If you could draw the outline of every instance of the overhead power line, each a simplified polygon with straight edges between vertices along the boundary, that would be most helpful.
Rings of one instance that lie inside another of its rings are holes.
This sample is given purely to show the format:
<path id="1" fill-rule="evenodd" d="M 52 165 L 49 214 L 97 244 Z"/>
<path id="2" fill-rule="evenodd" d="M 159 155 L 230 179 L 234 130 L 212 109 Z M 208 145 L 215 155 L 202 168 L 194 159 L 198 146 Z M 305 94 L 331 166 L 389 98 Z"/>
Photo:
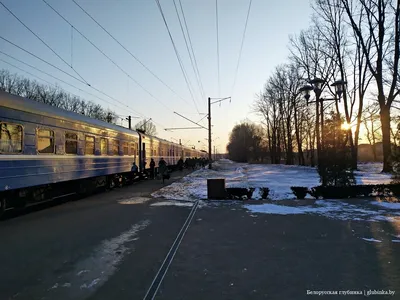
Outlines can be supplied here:
<path id="1" fill-rule="evenodd" d="M 16 44 L 1 36 L 0 35 L 0 39 L 1 39 L 12 45 L 21 50 L 27 53 L 41 61 L 49 65 L 63 73 L 76 80 L 86 85 L 91 86 L 87 82 L 80 79 L 72 75 L 56 66 L 39 57 L 38 56 Z"/>
<path id="2" fill-rule="evenodd" d="M 250 12 L 252 1 L 253 0 L 250 0 L 246 18 L 245 25 L 242 38 L 240 50 L 235 72 L 234 80 L 231 92 L 231 95 L 233 95 L 233 93 L 236 82 L 239 66 L 241 58 L 242 51 L 245 37 L 247 26 Z"/>
<path id="3" fill-rule="evenodd" d="M 32 66 L 30 66 L 45 74 L 58 80 L 79 90 L 82 92 L 92 96 L 100 100 L 108 103 L 116 107 L 115 103 L 112 103 L 95 95 L 81 89 L 60 79 Z M 57 87 L 56 85 L 34 74 L 6 61 L 0 58 L 0 62 L 1 61 L 13 67 L 34 77 L 55 87 Z M 141 115 L 142 117 L 146 119 L 148 117 L 143 114 L 137 111 L 130 108 L 131 112 Z M 166 127 L 165 126 L 157 122 L 152 119 L 153 122 L 159 126 L 164 129 Z M 81 98 L 80 96 L 73 93 L 67 90 L 65 91 L 69 93 L 71 93 L 70 94 Z M 116 100 L 117 99 L 111 97 L 104 93 L 104 94 L 112 99 Z M 117 106 L 117 107 L 122 109 L 126 109 L 127 108 L 122 108 Z M 133 116 L 132 116 L 132 118 L 138 118 Z M 118 115 L 116 116 L 120 117 L 122 116 Z M 21 61 L 21 63 L 25 63 L 23 62 Z M 100 92 L 102 91 L 97 90 Z"/>
<path id="4" fill-rule="evenodd" d="M 149 95 L 154 99 L 164 106 L 167 109 L 172 111 L 171 109 L 149 91 L 133 78 L 131 77 L 129 73 L 128 73 L 113 60 L 106 54 L 88 38 L 71 23 L 54 8 L 45 0 L 41 0 L 50 8 L 67 23 L 74 28 L 76 32 L 77 32 L 94 47 L 104 56 L 112 63 L 129 78 L 142 89 Z"/>
<path id="5" fill-rule="evenodd" d="M 20 46 L 0 36 L 0 38 L 28 54 L 47 64 L 73 78 L 82 83 L 86 85 L 86 83 L 78 78 L 66 72 L 52 64 L 48 62 L 34 54 Z M 111 96 L 99 89 L 89 84 L 87 86 L 110 99 L 114 101 L 119 103 L 125 107 L 129 109 L 135 113 L 144 116 L 142 117 L 146 117 L 145 115 L 135 110 L 129 106 L 117 99 Z M 164 128 L 166 126 L 164 126 L 159 123 L 153 122 Z M 85 94 L 86 93 L 90 95 L 94 95 L 87 92 L 82 90 Z M 107 102 L 107 100 L 105 100 L 96 96 L 95 97 Z M 2 53 L 4 54 L 10 57 L 12 57 L 10 55 L 3 52 Z M 74 87 L 76 86 L 74 86 L 68 83 L 65 84 L 67 84 Z M 80 88 L 76 87 L 78 89 L 81 90 Z M 19 62 L 23 63 L 22 61 Z"/>
<path id="6" fill-rule="evenodd" d="M 0 1 L 0 4 L 15 18 L 28 30 L 38 39 L 49 49 L 61 60 L 75 72 L 88 86 L 90 84 L 71 66 L 73 65 L 70 65 L 52 48 L 41 38 L 34 32 L 23 22 L 5 5 Z"/>
<path id="7" fill-rule="evenodd" d="M 99 97 L 80 88 L 61 79 L 32 65 L 14 57 L 2 51 L 0 51 L 0 53 L 31 68 L 56 80 L 76 89 L 95 98 L 99 99 L 99 100 L 115 106 L 116 104 Z M 31 73 L 12 64 L 6 61 L 2 60 L 4 62 L 28 74 L 38 78 L 43 81 L 49 84 L 54 85 L 48 81 L 41 78 Z M 127 107 L 121 108 L 123 107 L 118 107 L 125 110 Z"/>
<path id="8" fill-rule="evenodd" d="M 180 7 L 182 12 L 182 14 L 184 21 L 185 26 L 189 41 L 189 42 L 193 56 L 198 76 L 200 80 L 201 87 L 203 94 L 203 98 L 205 95 L 204 88 L 201 80 L 201 76 L 199 71 L 197 62 L 195 53 L 194 52 L 192 42 L 190 37 L 190 33 L 188 28 L 185 15 L 181 1 L 182 0 L 179 0 Z"/>
<path id="9" fill-rule="evenodd" d="M 104 31 L 118 44 L 133 58 L 141 65 L 159 81 L 177 96 L 182 99 L 182 100 L 188 104 L 190 104 L 189 103 L 167 84 L 160 78 L 150 69 L 140 60 L 130 51 L 120 42 L 105 28 L 80 5 L 74 0 L 72 0 L 75 5 L 76 5 L 91 19 Z"/>
<path id="10" fill-rule="evenodd" d="M 205 95 L 203 90 L 202 89 L 201 79 L 199 77 L 198 73 L 196 72 L 196 68 L 194 62 L 193 54 L 191 52 L 189 48 L 188 41 L 189 37 L 187 40 L 186 36 L 178 10 L 175 0 L 173 0 L 174 5 L 175 9 L 177 15 L 181 30 L 185 43 L 187 51 L 188 52 L 192 68 L 195 75 L 196 81 L 203 98 L 205 98 Z"/>
<path id="11" fill-rule="evenodd" d="M 179 53 L 177 49 L 171 33 L 168 25 L 160 3 L 159 0 L 155 0 L 160 12 L 169 35 L 171 41 L 177 58 L 182 72 L 185 80 L 192 99 L 195 106 L 197 112 L 199 112 L 197 105 L 194 99 L 194 97 L 192 91 L 190 87 L 190 81 L 188 77 L 187 79 L 187 75 L 184 68 L 183 63 L 181 60 Z"/>

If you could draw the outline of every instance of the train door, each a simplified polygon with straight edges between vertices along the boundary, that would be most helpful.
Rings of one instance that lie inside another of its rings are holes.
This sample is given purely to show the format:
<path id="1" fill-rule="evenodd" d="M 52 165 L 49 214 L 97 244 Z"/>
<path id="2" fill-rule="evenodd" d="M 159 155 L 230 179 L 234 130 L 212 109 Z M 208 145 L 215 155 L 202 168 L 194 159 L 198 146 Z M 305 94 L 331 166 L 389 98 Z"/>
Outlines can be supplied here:
<path id="1" fill-rule="evenodd" d="M 143 166 L 143 170 L 145 170 L 147 165 L 146 164 L 147 160 L 146 162 L 146 145 L 143 141 L 142 146 L 142 158 Z"/>

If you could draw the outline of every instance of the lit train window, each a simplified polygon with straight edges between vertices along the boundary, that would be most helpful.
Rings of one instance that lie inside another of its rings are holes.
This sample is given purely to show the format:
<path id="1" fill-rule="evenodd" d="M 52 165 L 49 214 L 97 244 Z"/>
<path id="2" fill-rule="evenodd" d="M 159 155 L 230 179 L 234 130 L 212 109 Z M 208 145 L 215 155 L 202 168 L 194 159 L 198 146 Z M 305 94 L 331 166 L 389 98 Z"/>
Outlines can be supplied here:
<path id="1" fill-rule="evenodd" d="M 38 153 L 44 153 L 48 154 L 55 153 L 54 135 L 54 131 L 46 129 L 38 129 L 37 134 L 37 147 Z"/>
<path id="2" fill-rule="evenodd" d="M 22 126 L 18 125 L 3 123 L 1 123 L 0 138 L 0 153 L 21 153 L 22 151 L 22 129 L 23 131 Z"/>
<path id="3" fill-rule="evenodd" d="M 133 143 L 132 143 L 130 145 L 130 153 L 131 157 L 133 154 L 134 156 L 136 152 L 135 148 L 135 144 Z"/>
<path id="4" fill-rule="evenodd" d="M 95 137 L 90 136 L 86 136 L 85 139 L 85 155 L 94 155 L 95 153 Z"/>
<path id="5" fill-rule="evenodd" d="M 129 150 L 128 143 L 124 142 L 123 145 L 123 151 L 124 155 L 128 155 L 129 154 Z"/>
<path id="6" fill-rule="evenodd" d="M 77 138 L 77 134 L 71 133 L 66 133 L 65 136 L 65 153 L 68 154 L 77 154 L 78 143 Z"/>
<path id="7" fill-rule="evenodd" d="M 112 143 L 112 154 L 115 155 L 119 155 L 119 140 L 113 140 Z"/>
<path id="8" fill-rule="evenodd" d="M 100 144 L 101 150 L 100 148 L 101 154 L 102 155 L 107 155 L 108 153 L 108 146 L 107 139 L 103 138 L 101 138 L 101 142 Z"/>

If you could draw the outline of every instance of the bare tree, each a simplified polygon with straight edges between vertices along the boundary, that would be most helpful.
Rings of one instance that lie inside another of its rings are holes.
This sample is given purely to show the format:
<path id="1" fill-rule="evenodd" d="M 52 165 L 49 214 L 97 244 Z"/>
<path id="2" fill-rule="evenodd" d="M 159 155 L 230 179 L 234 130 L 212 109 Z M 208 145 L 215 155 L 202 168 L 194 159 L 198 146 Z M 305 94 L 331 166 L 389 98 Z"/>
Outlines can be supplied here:
<path id="1" fill-rule="evenodd" d="M 373 103 L 373 104 L 368 105 L 365 109 L 363 113 L 363 123 L 366 130 L 366 132 L 365 136 L 367 139 L 372 148 L 373 157 L 374 161 L 377 161 L 376 143 L 380 141 L 382 137 L 380 133 L 381 129 L 381 127 L 378 122 L 379 120 L 379 107 L 378 105 Z"/>
<path id="2" fill-rule="evenodd" d="M 400 0 L 379 0 L 375 1 L 365 0 L 340 0 L 345 10 L 351 26 L 359 40 L 365 58 L 365 62 L 375 81 L 378 94 L 377 98 L 380 109 L 380 118 L 382 129 L 383 155 L 383 171 L 388 172 L 392 171 L 391 157 L 390 124 L 390 110 L 393 103 L 400 92 L 398 83 L 400 50 Z M 361 21 L 356 20 L 356 16 L 361 13 L 364 15 Z M 368 49 L 368 40 L 372 38 L 372 44 L 371 49 Z"/>
<path id="3" fill-rule="evenodd" d="M 351 128 L 347 131 L 349 144 L 350 144 L 352 159 L 352 169 L 357 169 L 358 143 L 364 97 L 372 76 L 365 63 L 365 56 L 359 46 L 359 40 L 357 35 L 353 36 L 349 35 L 347 31 L 348 26 L 344 21 L 346 14 L 345 9 L 340 4 L 340 0 L 315 0 L 314 9 L 317 13 L 314 19 L 316 26 L 325 40 L 326 46 L 332 50 L 327 52 L 332 54 L 335 62 L 338 79 L 345 80 L 348 82 L 348 87 L 343 94 L 343 106 L 345 119 L 348 124 L 353 124 L 353 114 L 356 113 L 356 128 L 353 136 Z M 361 23 L 364 15 L 362 10 L 357 18 L 357 22 Z M 367 50 L 370 51 L 371 45 L 371 38 L 365 42 Z M 339 104 L 336 100 L 336 109 L 339 114 Z"/>
<path id="4" fill-rule="evenodd" d="M 90 101 L 86 101 L 75 95 L 71 95 L 58 86 L 52 86 L 42 85 L 26 78 L 22 78 L 10 73 L 9 71 L 4 69 L 0 71 L 0 90 L 4 91 L 33 100 L 61 108 L 66 110 L 85 115 L 89 117 L 94 118 L 112 123 L 115 123 L 117 118 L 115 112 L 108 110 L 104 110 L 101 106 Z"/>
<path id="5" fill-rule="evenodd" d="M 290 60 L 294 62 L 299 67 L 300 71 L 305 74 L 305 79 L 310 80 L 314 78 L 320 78 L 324 80 L 324 84 L 321 86 L 321 90 L 327 87 L 330 92 L 332 90 L 328 84 L 335 76 L 337 65 L 334 58 L 335 56 L 332 48 L 326 46 L 326 39 L 319 29 L 318 30 L 316 23 L 307 30 L 301 31 L 299 35 L 294 37 L 290 37 L 290 45 L 289 49 L 291 53 Z M 318 163 L 321 164 L 321 158 L 322 140 L 321 136 L 323 133 L 323 109 L 319 101 L 315 101 L 315 133 L 317 144 L 317 151 Z"/>
<path id="6" fill-rule="evenodd" d="M 137 130 L 144 130 L 145 133 L 149 135 L 153 135 L 153 136 L 157 134 L 157 132 L 155 124 L 149 120 L 147 120 L 145 119 L 137 123 L 134 127 Z"/>

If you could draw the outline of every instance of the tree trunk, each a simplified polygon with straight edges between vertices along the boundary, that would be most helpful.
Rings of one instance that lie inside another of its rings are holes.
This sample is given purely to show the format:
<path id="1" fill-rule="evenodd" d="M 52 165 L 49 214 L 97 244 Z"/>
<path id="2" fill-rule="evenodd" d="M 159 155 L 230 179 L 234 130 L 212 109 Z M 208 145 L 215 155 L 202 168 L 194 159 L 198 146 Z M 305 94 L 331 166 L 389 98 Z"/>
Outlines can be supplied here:
<path id="1" fill-rule="evenodd" d="M 390 130 L 390 111 L 389 107 L 386 106 L 388 105 L 382 105 L 380 111 L 380 115 L 382 134 L 383 157 L 383 168 L 382 172 L 392 172 L 391 155 L 391 151 Z"/>
<path id="2" fill-rule="evenodd" d="M 354 142 L 351 129 L 350 131 L 349 129 L 348 134 L 348 138 L 350 143 L 351 153 L 351 169 L 353 170 L 357 170 L 357 147 Z"/>

